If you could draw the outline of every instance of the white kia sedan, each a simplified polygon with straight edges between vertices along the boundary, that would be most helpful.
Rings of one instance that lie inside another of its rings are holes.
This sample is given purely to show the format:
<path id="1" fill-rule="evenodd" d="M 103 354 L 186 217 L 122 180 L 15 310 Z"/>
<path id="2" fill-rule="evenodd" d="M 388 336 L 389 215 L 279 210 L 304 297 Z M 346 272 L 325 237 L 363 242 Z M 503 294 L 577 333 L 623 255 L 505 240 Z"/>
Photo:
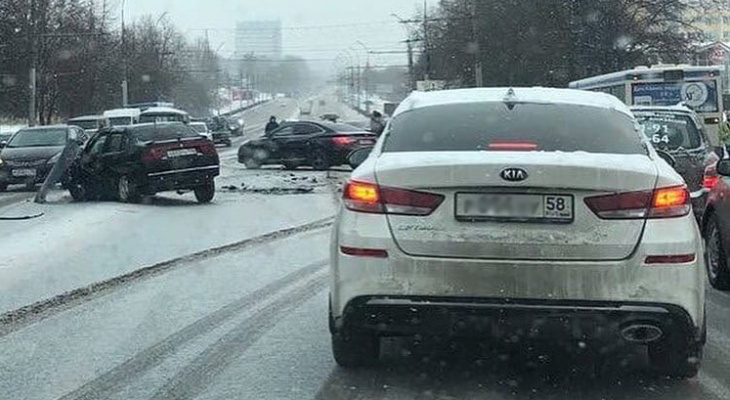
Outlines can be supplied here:
<path id="1" fill-rule="evenodd" d="M 648 347 L 650 364 L 669 375 L 690 378 L 698 373 L 705 337 L 703 246 L 683 179 L 645 142 L 629 109 L 611 95 L 563 89 L 531 88 L 490 88 L 414 93 L 400 105 L 369 157 L 354 172 L 344 188 L 343 203 L 332 235 L 330 319 L 334 357 L 345 368 L 373 364 L 379 357 L 380 337 L 431 334 L 479 337 L 510 341 L 540 339 L 613 344 Z"/>

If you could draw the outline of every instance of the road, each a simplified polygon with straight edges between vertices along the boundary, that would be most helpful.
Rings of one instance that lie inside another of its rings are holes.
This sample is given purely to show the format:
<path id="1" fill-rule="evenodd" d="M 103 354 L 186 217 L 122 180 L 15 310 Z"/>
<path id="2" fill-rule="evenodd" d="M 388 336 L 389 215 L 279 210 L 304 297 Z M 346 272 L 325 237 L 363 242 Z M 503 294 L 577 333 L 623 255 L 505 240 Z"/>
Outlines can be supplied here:
<path id="1" fill-rule="evenodd" d="M 511 346 L 436 339 L 392 339 L 385 342 L 380 366 L 352 372 L 338 368 L 331 358 L 326 320 L 329 228 L 337 206 L 337 186 L 348 175 L 345 169 L 328 173 L 305 170 L 291 172 L 273 168 L 250 172 L 236 163 L 234 148 L 220 148 L 223 166 L 215 202 L 209 205 L 197 205 L 190 194 L 157 196 L 144 204 L 72 203 L 65 192 L 53 192 L 46 206 L 17 202 L 0 207 L 0 215 L 43 214 L 26 221 L 1 221 L 0 300 L 0 398 L 11 399 L 542 399 L 730 399 L 730 296 L 708 288 L 709 337 L 703 370 L 696 379 L 685 381 L 668 380 L 650 372 L 640 350 L 598 358 L 590 344 L 579 349 L 522 343 Z M 295 117 L 297 103 L 284 98 L 245 113 L 247 137 L 260 133 L 269 115 Z M 356 118 L 346 108 L 329 98 L 319 110 Z"/>

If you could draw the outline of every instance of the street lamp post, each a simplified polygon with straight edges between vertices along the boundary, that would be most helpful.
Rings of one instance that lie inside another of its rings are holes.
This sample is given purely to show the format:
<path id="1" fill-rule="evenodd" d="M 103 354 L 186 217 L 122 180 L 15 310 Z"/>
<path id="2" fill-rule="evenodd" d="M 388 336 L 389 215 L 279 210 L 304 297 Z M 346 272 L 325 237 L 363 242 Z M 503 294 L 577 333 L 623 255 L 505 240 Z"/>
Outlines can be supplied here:
<path id="1" fill-rule="evenodd" d="M 364 80 L 365 101 L 366 107 L 366 113 L 368 114 L 370 113 L 369 90 L 370 56 L 370 48 L 358 39 L 355 43 L 360 46 L 365 50 L 366 54 L 366 66 L 364 72 L 365 77 Z"/>

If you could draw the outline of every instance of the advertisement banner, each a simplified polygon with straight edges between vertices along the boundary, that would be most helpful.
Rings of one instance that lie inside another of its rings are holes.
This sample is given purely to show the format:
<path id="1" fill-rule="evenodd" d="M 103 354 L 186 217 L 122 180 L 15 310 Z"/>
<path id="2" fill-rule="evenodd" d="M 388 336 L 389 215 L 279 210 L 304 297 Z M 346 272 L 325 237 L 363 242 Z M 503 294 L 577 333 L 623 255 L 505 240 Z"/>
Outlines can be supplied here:
<path id="1" fill-rule="evenodd" d="M 688 107 L 700 113 L 707 113 L 718 112 L 718 95 L 717 86 L 715 81 L 686 81 L 682 82 L 635 83 L 632 88 L 633 100 L 633 105 L 662 106 L 667 106 L 676 105 L 682 102 Z"/>

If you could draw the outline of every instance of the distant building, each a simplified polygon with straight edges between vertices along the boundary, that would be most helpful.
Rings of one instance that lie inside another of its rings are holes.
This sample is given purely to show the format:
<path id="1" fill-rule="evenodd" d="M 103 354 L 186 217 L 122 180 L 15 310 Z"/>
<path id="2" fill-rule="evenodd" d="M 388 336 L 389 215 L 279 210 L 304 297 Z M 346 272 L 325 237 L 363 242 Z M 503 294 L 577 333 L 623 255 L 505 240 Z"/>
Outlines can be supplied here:
<path id="1" fill-rule="evenodd" d="M 257 58 L 281 59 L 282 53 L 282 26 L 281 21 L 243 21 L 237 23 L 235 33 L 235 58 L 242 58 L 248 55 L 252 55 Z"/>
<path id="2" fill-rule="evenodd" d="M 688 12 L 692 25 L 702 31 L 707 41 L 712 42 L 719 41 L 730 42 L 730 8 L 726 5 L 719 5 L 710 1 L 695 0 L 693 1 L 688 1 Z"/>

